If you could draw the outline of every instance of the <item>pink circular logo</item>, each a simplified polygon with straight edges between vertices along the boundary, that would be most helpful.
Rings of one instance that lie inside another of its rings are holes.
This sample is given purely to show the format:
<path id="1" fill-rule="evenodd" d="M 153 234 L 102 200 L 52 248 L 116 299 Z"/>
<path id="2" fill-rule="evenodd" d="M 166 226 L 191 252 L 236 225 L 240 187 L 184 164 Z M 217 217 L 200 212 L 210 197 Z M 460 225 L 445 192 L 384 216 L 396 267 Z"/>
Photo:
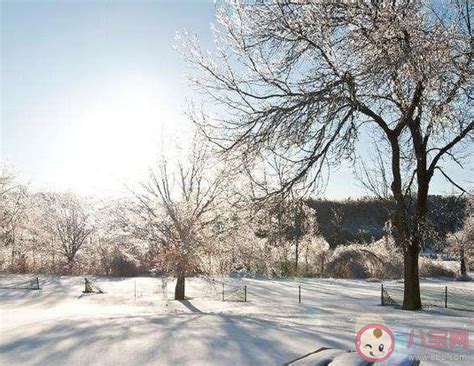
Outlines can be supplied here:
<path id="1" fill-rule="evenodd" d="M 386 326 L 379 324 L 369 324 L 362 329 L 357 335 L 356 342 L 356 349 L 359 355 L 364 359 L 370 362 L 380 361 L 384 361 L 392 354 L 394 347 L 394 337 L 391 331 Z"/>

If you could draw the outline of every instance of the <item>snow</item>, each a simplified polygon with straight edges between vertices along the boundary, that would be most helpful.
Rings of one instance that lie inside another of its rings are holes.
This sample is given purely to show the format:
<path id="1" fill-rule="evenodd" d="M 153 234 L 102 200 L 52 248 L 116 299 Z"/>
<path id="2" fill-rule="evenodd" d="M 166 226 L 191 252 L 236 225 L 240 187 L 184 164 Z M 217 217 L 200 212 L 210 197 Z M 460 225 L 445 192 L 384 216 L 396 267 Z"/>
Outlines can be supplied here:
<path id="1" fill-rule="evenodd" d="M 395 353 L 406 353 L 409 330 L 459 329 L 470 330 L 470 350 L 424 350 L 425 354 L 439 355 L 438 360 L 422 361 L 422 365 L 448 365 L 454 363 L 440 360 L 455 355 L 467 356 L 466 365 L 474 360 L 473 312 L 433 307 L 415 313 L 380 306 L 380 284 L 358 280 L 312 279 L 290 280 L 240 279 L 232 278 L 220 279 L 227 283 L 238 286 L 246 285 L 248 302 L 221 301 L 221 285 L 212 285 L 203 278 L 191 278 L 186 281 L 186 293 L 191 299 L 181 302 L 171 300 L 174 282 L 155 278 L 91 278 L 106 294 L 83 295 L 84 279 L 79 277 L 40 276 L 42 290 L 38 291 L 0 289 L 0 365 L 260 365 L 280 365 L 323 347 L 354 351 L 356 332 L 370 322 L 385 323 L 396 336 Z M 449 286 L 455 286 L 466 292 L 474 290 L 474 284 L 449 282 Z M 417 338 L 411 352 L 422 354 L 423 350 Z M 31 276 L 3 275 L 1 279 L 7 281 Z M 298 303 L 298 285 L 302 286 L 302 304 Z M 442 280 L 426 280 L 431 284 L 445 285 Z"/>

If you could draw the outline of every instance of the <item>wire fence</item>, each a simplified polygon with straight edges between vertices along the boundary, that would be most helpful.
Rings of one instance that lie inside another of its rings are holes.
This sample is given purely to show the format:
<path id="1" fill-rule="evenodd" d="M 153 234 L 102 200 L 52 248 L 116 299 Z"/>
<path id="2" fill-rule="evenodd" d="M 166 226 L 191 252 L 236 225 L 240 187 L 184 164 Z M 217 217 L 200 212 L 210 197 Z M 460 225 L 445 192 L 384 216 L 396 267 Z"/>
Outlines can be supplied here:
<path id="1" fill-rule="evenodd" d="M 463 310 L 474 311 L 474 290 L 472 289 L 462 288 L 455 285 L 427 284 L 421 284 L 420 287 L 421 302 L 424 307 L 439 307 Z M 386 283 L 381 285 L 381 306 L 392 306 L 401 307 L 403 303 L 404 291 L 404 287 L 403 283 Z"/>
<path id="2" fill-rule="evenodd" d="M 213 293 L 217 294 L 220 291 L 222 301 L 247 302 L 247 285 L 243 285 L 241 284 L 237 285 L 227 282 L 221 281 L 208 277 L 201 277 L 208 285 Z"/>
<path id="3" fill-rule="evenodd" d="M 172 293 L 170 283 L 170 279 L 166 277 L 129 278 L 117 278 L 97 277 L 91 276 L 83 279 L 83 288 L 82 293 L 88 295 L 97 295 L 104 294 L 108 297 L 123 302 L 148 300 L 152 299 L 159 300 L 167 300 L 172 298 Z"/>
<path id="4" fill-rule="evenodd" d="M 0 281 L 0 288 L 3 289 L 10 289 L 33 290 L 40 290 L 40 284 L 38 276 L 33 278 L 25 280 L 23 279 L 11 279 L 1 278 Z"/>
<path id="5" fill-rule="evenodd" d="M 214 301 L 239 302 L 252 302 L 269 305 L 278 303 L 282 305 L 294 303 L 316 306 L 327 303 L 339 291 L 338 295 L 353 297 L 352 293 L 344 292 L 348 285 L 334 280 L 328 281 L 318 285 L 311 283 L 288 281 L 277 282 L 272 284 L 259 281 L 248 281 L 244 279 L 226 278 L 219 278 L 208 276 L 201 276 L 186 282 L 186 294 L 188 299 L 204 299 Z M 71 293 L 76 292 L 80 295 L 99 295 L 96 301 L 106 301 L 110 300 L 125 303 L 134 302 L 145 303 L 174 300 L 174 279 L 166 277 L 114 278 L 92 276 L 85 278 L 71 278 L 65 280 Z M 420 288 L 423 307 L 435 307 L 474 312 L 474 287 L 458 285 L 454 283 L 443 284 L 421 283 Z M 404 284 L 397 282 L 387 282 L 380 285 L 380 305 L 399 307 L 403 306 Z M 0 279 L 0 289 L 6 289 L 37 290 L 41 289 L 39 277 L 2 277 Z M 358 289 L 360 299 L 356 300 L 369 303 L 374 300 L 365 301 L 365 297 L 373 296 L 374 284 L 361 285 Z M 46 292 L 54 286 L 62 286 L 59 281 L 45 279 L 41 281 Z"/>
<path id="6" fill-rule="evenodd" d="M 116 279 L 96 277 L 88 277 L 84 279 L 84 285 L 82 293 L 87 295 L 102 294 L 107 294 L 108 297 L 124 300 L 133 300 L 137 301 L 154 299 L 157 300 L 170 300 L 174 298 L 174 279 L 165 277 L 134 278 Z M 187 281 L 186 290 L 186 295 L 188 299 L 205 299 L 218 301 L 243 302 L 247 302 L 247 285 L 240 283 L 240 281 L 221 281 L 211 277 L 199 276 L 199 286 L 191 285 Z"/>

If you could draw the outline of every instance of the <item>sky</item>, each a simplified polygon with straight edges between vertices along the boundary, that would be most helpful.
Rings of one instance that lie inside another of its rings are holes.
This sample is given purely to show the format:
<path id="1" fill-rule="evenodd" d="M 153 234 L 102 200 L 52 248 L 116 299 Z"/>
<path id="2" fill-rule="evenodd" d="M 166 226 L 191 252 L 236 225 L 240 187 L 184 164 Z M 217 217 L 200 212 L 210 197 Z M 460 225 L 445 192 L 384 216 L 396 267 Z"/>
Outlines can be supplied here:
<path id="1" fill-rule="evenodd" d="M 186 65 L 174 48 L 177 43 L 174 35 L 184 29 L 198 34 L 203 46 L 212 50 L 211 25 L 214 21 L 214 3 L 208 0 L 118 1 L 84 1 L 74 0 L 52 1 L 1 1 L 1 94 L 0 157 L 17 170 L 22 178 L 27 180 L 34 189 L 72 191 L 87 194 L 115 196 L 126 192 L 127 187 L 145 178 L 147 171 L 162 153 L 189 142 L 192 126 L 183 114 L 186 104 L 185 99 L 194 97 L 185 78 Z M 347 166 L 334 172 L 326 190 L 327 198 L 357 197 L 365 194 Z M 441 180 L 435 180 L 433 193 L 451 193 L 451 188 Z M 465 180 L 467 174 L 451 166 L 447 169 L 458 179 Z"/>

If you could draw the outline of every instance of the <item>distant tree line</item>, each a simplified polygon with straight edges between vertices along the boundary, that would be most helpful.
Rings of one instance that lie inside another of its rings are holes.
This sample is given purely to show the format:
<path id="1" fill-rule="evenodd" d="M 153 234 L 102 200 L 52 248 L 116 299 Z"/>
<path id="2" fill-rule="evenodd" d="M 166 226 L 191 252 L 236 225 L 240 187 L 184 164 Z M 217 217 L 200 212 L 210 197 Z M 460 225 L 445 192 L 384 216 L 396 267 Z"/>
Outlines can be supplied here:
<path id="1" fill-rule="evenodd" d="M 286 198 L 261 201 L 251 199 L 230 200 L 229 196 L 236 196 L 232 183 L 218 170 L 211 171 L 215 166 L 203 150 L 197 148 L 186 163 L 181 163 L 174 171 L 164 160 L 131 197 L 111 200 L 80 196 L 72 193 L 35 192 L 20 184 L 13 174 L 4 169 L 0 177 L 0 270 L 23 273 L 94 274 L 114 276 L 155 275 L 169 275 L 179 279 L 175 298 L 185 298 L 185 277 L 201 274 L 210 275 L 225 275 L 239 270 L 246 274 L 276 277 L 297 276 L 372 277 L 399 278 L 403 275 L 402 255 L 394 240 L 390 225 L 391 201 L 372 198 L 338 201 Z M 467 277 L 467 270 L 472 267 L 472 203 L 467 198 L 450 196 L 430 196 L 430 245 L 439 252 L 459 261 L 460 276 Z M 423 262 L 420 269 L 423 275 L 456 275 L 451 271 Z"/>
<path id="2" fill-rule="evenodd" d="M 320 233 L 328 242 L 331 248 L 351 243 L 367 243 L 379 240 L 390 230 L 388 226 L 394 208 L 394 202 L 386 199 L 367 197 L 366 198 L 339 200 L 341 201 L 308 199 L 307 204 L 314 210 Z M 443 250 L 446 234 L 459 230 L 462 226 L 465 219 L 467 198 L 463 196 L 449 196 L 431 195 L 428 199 L 428 208 L 427 221 L 430 228 L 429 235 L 425 238 L 424 247 L 428 246 L 435 250 Z"/>

